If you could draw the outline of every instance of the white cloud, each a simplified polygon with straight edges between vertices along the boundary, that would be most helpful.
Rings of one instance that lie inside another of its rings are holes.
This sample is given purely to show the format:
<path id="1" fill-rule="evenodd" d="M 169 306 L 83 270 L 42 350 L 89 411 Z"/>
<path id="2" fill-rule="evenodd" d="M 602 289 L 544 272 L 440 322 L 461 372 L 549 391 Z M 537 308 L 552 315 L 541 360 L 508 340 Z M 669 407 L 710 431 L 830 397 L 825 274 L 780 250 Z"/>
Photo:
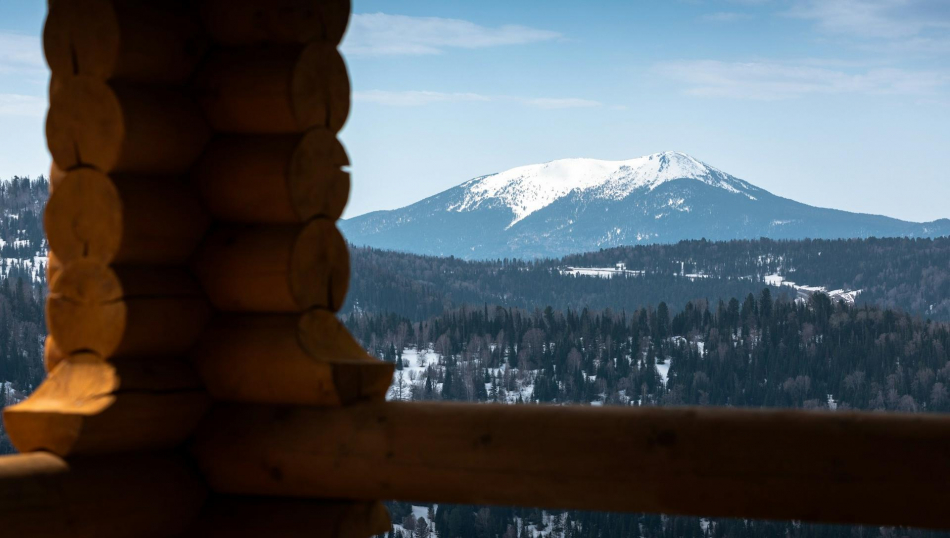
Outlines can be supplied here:
<path id="1" fill-rule="evenodd" d="M 0 94 L 0 116 L 16 116 L 43 117 L 47 109 L 47 103 L 45 98 L 13 94 Z"/>
<path id="2" fill-rule="evenodd" d="M 867 48 L 880 52 L 941 54 L 950 52 L 950 3 L 946 0 L 797 0 L 794 4 L 783 13 L 787 16 L 813 21 L 818 29 L 828 35 L 855 40 Z"/>
<path id="3" fill-rule="evenodd" d="M 403 91 L 372 90 L 354 92 L 354 100 L 390 106 L 421 106 L 436 103 L 481 102 L 511 102 L 546 109 L 586 108 L 602 106 L 600 102 L 592 100 L 577 98 L 527 98 L 511 96 L 487 95 L 475 93 L 460 93 L 425 91 Z"/>
<path id="4" fill-rule="evenodd" d="M 591 100 L 576 98 L 533 98 L 521 100 L 526 104 L 540 108 L 551 109 L 578 108 L 585 108 L 598 107 L 602 105 L 600 102 Z"/>
<path id="5" fill-rule="evenodd" d="M 0 74 L 16 74 L 45 75 L 45 63 L 43 57 L 40 39 L 34 36 L 0 32 Z"/>
<path id="6" fill-rule="evenodd" d="M 561 37 L 560 33 L 518 25 L 505 25 L 493 28 L 479 25 L 465 20 L 431 17 L 417 17 L 379 13 L 357 14 L 352 17 L 347 35 L 342 45 L 343 51 L 350 55 L 415 55 L 438 54 L 449 48 L 473 49 L 507 45 L 525 44 L 557 39 Z"/>
<path id="7" fill-rule="evenodd" d="M 762 62 L 726 62 L 707 60 L 703 61 L 682 61 L 663 64 L 655 67 L 659 73 L 684 84 L 686 94 L 700 96 L 763 100 L 779 100 L 818 94 L 828 95 L 843 94 L 907 95 L 921 97 L 936 96 L 948 86 L 950 79 L 946 74 L 932 71 L 912 71 L 889 68 L 868 69 L 858 72 L 852 72 L 804 63 Z"/>
<path id="8" fill-rule="evenodd" d="M 435 103 L 483 101 L 491 101 L 490 97 L 473 93 L 451 93 L 427 91 L 401 91 L 372 90 L 354 92 L 354 100 L 392 106 L 418 106 Z"/>
<path id="9" fill-rule="evenodd" d="M 740 12 L 716 12 L 703 15 L 701 18 L 706 21 L 713 22 L 718 22 L 725 23 L 751 19 L 752 15 Z"/>

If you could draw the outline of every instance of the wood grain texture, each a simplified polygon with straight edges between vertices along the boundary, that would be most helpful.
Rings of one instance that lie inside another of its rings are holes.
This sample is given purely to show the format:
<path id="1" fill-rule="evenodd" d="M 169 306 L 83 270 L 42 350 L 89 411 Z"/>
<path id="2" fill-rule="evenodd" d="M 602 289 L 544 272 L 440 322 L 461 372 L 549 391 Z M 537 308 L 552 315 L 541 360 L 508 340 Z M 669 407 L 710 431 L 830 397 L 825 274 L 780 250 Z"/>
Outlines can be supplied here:
<path id="1" fill-rule="evenodd" d="M 50 106 L 46 126 L 48 146 L 55 162 L 66 171 L 84 165 L 96 168 L 105 173 L 123 173 L 157 175 L 178 175 L 189 169 L 200 155 L 210 136 L 209 129 L 196 105 L 180 89 L 154 86 L 138 86 L 118 83 L 108 84 L 93 76 L 55 77 L 57 87 L 50 95 Z"/>
<path id="2" fill-rule="evenodd" d="M 343 305 L 349 282 L 349 254 L 345 242 L 333 222 L 325 219 L 317 219 L 305 225 L 240 225 L 216 227 L 209 233 L 192 264 L 193 271 L 200 281 L 212 305 L 219 310 L 227 312 L 289 313 L 316 308 L 336 311 Z"/>
<path id="3" fill-rule="evenodd" d="M 192 173 L 195 182 L 199 185 L 204 203 L 212 215 L 221 220 L 243 223 L 301 223 L 317 217 L 337 220 L 341 216 L 348 199 L 350 184 L 349 173 L 343 169 L 350 163 L 343 147 L 333 134 L 319 127 L 302 135 L 223 136 L 213 140 Z"/>
<path id="4" fill-rule="evenodd" d="M 163 455 L 113 456 L 98 458 L 78 458 L 67 462 L 47 452 L 0 457 L 0 519 L 3 523 L 3 536 L 41 538 L 165 538 L 178 535 L 193 524 L 206 497 L 206 489 L 203 483 L 189 467 L 178 458 Z"/>
<path id="5" fill-rule="evenodd" d="M 102 263 L 170 265 L 183 264 L 189 259 L 210 225 L 210 218 L 200 204 L 196 190 L 177 178 L 159 178 L 143 176 L 108 176 L 91 168 L 81 168 L 69 172 L 49 199 L 44 215 L 44 223 L 50 247 L 55 251 L 62 264 L 85 258 Z"/>
<path id="6" fill-rule="evenodd" d="M 347 27 L 351 6 L 350 0 L 205 0 L 203 4 L 203 20 L 208 31 L 216 42 L 229 46 L 262 43 L 304 43 L 318 41 L 332 45 L 339 44 Z"/>
<path id="7" fill-rule="evenodd" d="M 104 80 L 117 79 L 150 83 L 179 84 L 185 82 L 194 70 L 207 48 L 207 42 L 196 13 L 181 2 L 165 2 L 150 0 L 84 0 L 59 2 L 50 7 L 44 31 L 44 52 L 51 71 L 57 76 L 90 75 Z"/>
<path id="8" fill-rule="evenodd" d="M 182 443 L 191 433 L 207 409 L 210 401 L 202 389 L 198 377 L 188 364 L 180 360 L 166 359 L 158 361 L 124 360 L 107 362 L 92 354 L 80 353 L 59 362 L 47 378 L 27 400 L 5 409 L 3 415 L 7 432 L 14 446 L 21 452 L 47 451 L 62 456 L 144 450 L 170 449 Z"/>
<path id="9" fill-rule="evenodd" d="M 350 104 L 350 85 L 345 63 L 339 53 L 333 46 L 315 43 L 305 46 L 250 47 L 218 50 L 210 54 L 194 81 L 196 97 L 209 123 L 215 131 L 226 133 L 249 134 L 274 134 L 301 133 L 315 127 L 322 127 L 334 133 L 342 128 L 348 116 Z"/>
<path id="10" fill-rule="evenodd" d="M 345 405 L 360 401 L 382 401 L 391 383 L 394 367 L 368 355 L 333 314 L 326 311 L 312 311 L 302 315 L 220 315 L 211 322 L 191 354 L 206 387 L 216 399 L 226 401 L 328 406 Z"/>
<path id="11" fill-rule="evenodd" d="M 218 408 L 204 423 L 193 450 L 212 488 L 218 492 L 360 499 L 388 499 L 474 504 L 524 505 L 555 508 L 933 527 L 950 527 L 950 513 L 941 501 L 950 495 L 950 416 L 696 408 L 656 409 L 430 403 L 382 403 L 331 409 L 237 405 Z"/>
<path id="12" fill-rule="evenodd" d="M 58 364 L 64 360 L 66 356 L 62 352 L 56 344 L 54 339 L 50 336 L 47 336 L 44 341 L 44 366 L 47 372 L 51 372 Z"/>
<path id="13" fill-rule="evenodd" d="M 46 267 L 47 285 L 51 287 L 52 283 L 61 271 L 62 265 L 54 251 L 50 250 L 48 253 L 48 258 Z"/>
<path id="14" fill-rule="evenodd" d="M 263 536 L 270 538 L 296 538 L 302 536 L 317 536 L 323 538 L 368 538 L 388 532 L 391 526 L 388 512 L 381 502 L 366 502 L 316 501 L 293 499 L 278 499 L 262 497 L 212 496 L 194 527 L 181 538 L 259 538 Z"/>
<path id="15" fill-rule="evenodd" d="M 46 307 L 48 330 L 63 353 L 71 354 L 83 351 L 91 351 L 102 357 L 133 356 L 172 356 L 182 354 L 195 343 L 210 314 L 210 309 L 196 281 L 183 269 L 136 266 L 123 266 L 111 268 L 89 260 L 79 260 L 65 267 L 51 283 Z"/>
<path id="16" fill-rule="evenodd" d="M 54 161 L 51 165 L 49 176 L 49 189 L 50 195 L 54 191 L 56 187 L 66 176 L 66 172 L 59 167 Z"/>

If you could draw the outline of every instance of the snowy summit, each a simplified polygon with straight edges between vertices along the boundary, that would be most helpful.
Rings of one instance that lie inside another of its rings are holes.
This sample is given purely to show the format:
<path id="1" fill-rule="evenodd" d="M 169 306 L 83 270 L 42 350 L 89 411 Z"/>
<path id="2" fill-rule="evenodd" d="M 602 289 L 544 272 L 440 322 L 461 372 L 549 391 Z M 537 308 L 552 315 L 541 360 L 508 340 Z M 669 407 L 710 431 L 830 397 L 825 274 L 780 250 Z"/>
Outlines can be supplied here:
<path id="1" fill-rule="evenodd" d="M 447 209 L 457 211 L 469 211 L 477 209 L 486 201 L 499 201 L 513 212 L 514 218 L 509 227 L 533 213 L 574 192 L 587 194 L 591 197 L 619 201 L 639 189 L 651 190 L 668 181 L 680 179 L 692 179 L 735 193 L 742 193 L 751 199 L 756 198 L 748 192 L 755 188 L 682 152 L 668 151 L 628 160 L 612 161 L 581 158 L 556 160 L 546 163 L 518 167 L 499 173 L 476 178 L 460 185 L 466 192 L 462 200 Z"/>
<path id="2" fill-rule="evenodd" d="M 433 255 L 451 255 L 467 259 L 555 257 L 625 245 L 675 242 L 691 239 L 721 240 L 771 238 L 775 239 L 893 237 L 934 237 L 950 234 L 950 219 L 918 224 L 885 217 L 814 207 L 777 196 L 684 153 L 670 151 L 627 160 L 611 161 L 580 158 L 523 166 L 473 179 L 401 209 L 370 213 L 340 222 L 341 231 L 352 244 Z"/>

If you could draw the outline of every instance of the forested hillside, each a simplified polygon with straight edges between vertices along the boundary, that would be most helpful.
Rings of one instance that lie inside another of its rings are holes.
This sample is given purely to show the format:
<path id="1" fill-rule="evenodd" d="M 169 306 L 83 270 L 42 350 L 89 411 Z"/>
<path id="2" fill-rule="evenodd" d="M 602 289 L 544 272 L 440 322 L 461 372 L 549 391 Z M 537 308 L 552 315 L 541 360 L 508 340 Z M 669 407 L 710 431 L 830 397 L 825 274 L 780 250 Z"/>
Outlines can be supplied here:
<path id="1" fill-rule="evenodd" d="M 46 333 L 43 303 L 46 291 L 45 271 L 46 249 L 42 226 L 42 211 L 48 196 L 49 182 L 42 176 L 36 180 L 15 177 L 8 181 L 0 182 L 0 406 L 15 403 L 31 392 L 40 382 L 45 374 L 42 362 L 42 343 Z M 13 451 L 0 424 L 0 454 Z"/>
<path id="2" fill-rule="evenodd" d="M 353 279 L 344 311 L 392 312 L 418 321 L 465 304 L 488 304 L 531 309 L 537 306 L 551 306 L 557 309 L 607 308 L 632 310 L 664 301 L 673 308 L 683 308 L 689 301 L 702 298 L 715 302 L 758 292 L 768 282 L 784 279 L 801 285 L 856 292 L 857 302 L 904 310 L 938 320 L 950 321 L 950 238 L 926 239 L 891 238 L 887 239 L 780 241 L 768 240 L 718 242 L 686 241 L 671 245 L 653 245 L 614 248 L 551 260 L 522 261 L 518 260 L 468 261 L 365 248 L 352 248 L 351 262 Z M 628 271 L 610 279 L 569 273 L 568 268 L 611 268 L 622 262 Z M 798 294 L 795 288 L 771 288 L 775 297 Z"/>
<path id="3" fill-rule="evenodd" d="M 892 310 L 833 302 L 825 294 L 814 294 L 808 301 L 775 299 L 768 288 L 758 294 L 722 302 L 693 301 L 675 312 L 665 304 L 633 311 L 536 309 L 531 311 L 485 305 L 459 308 L 418 323 L 394 314 L 355 313 L 346 318 L 347 327 L 373 352 L 398 366 L 389 398 L 405 400 L 456 400 L 480 402 L 645 406 L 696 405 L 803 408 L 830 411 L 852 409 L 877 411 L 950 412 L 950 325 L 922 319 Z M 752 536 L 927 536 L 932 533 L 905 529 L 868 529 L 712 519 L 543 511 L 444 505 L 418 520 L 425 507 L 396 504 L 397 531 L 405 536 L 420 527 L 434 526 L 439 536 L 458 538 L 529 537 Z"/>

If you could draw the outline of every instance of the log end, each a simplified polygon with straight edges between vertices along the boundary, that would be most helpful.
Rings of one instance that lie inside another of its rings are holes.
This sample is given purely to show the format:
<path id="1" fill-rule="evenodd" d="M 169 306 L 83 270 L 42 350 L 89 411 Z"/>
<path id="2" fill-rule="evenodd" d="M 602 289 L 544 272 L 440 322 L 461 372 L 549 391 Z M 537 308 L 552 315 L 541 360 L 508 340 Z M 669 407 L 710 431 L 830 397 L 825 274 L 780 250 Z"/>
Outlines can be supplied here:
<path id="1" fill-rule="evenodd" d="M 46 315 L 50 333 L 63 353 L 68 354 L 91 350 L 103 356 L 110 356 L 120 343 L 125 329 L 127 310 L 125 303 L 120 300 L 123 295 L 122 285 L 114 272 L 101 264 L 90 260 L 78 260 L 59 271 L 50 284 L 50 290 L 46 306 Z"/>
<path id="2" fill-rule="evenodd" d="M 113 260 L 122 242 L 123 218 L 119 194 L 108 177 L 94 169 L 80 168 L 68 172 L 50 197 L 44 215 L 44 224 L 50 246 L 57 254 L 60 261 L 67 264 L 77 259 L 86 258 L 107 264 Z"/>
<path id="3" fill-rule="evenodd" d="M 122 110 L 118 98 L 108 85 L 97 78 L 86 76 L 57 77 L 56 89 L 50 93 L 50 107 L 46 124 L 47 142 L 54 161 L 61 167 L 67 170 L 86 164 L 105 171 L 112 170 L 119 160 L 125 129 Z"/>
<path id="4" fill-rule="evenodd" d="M 346 242 L 332 221 L 325 219 L 316 219 L 306 226 L 297 237 L 291 259 L 291 290 L 297 304 L 303 308 L 323 308 L 335 312 L 343 306 L 348 289 L 350 274 L 349 254 Z"/>
<path id="5" fill-rule="evenodd" d="M 288 180 L 290 197 L 296 214 L 301 221 L 306 221 L 316 217 L 323 217 L 335 221 L 341 217 L 349 197 L 350 185 L 350 173 L 344 169 L 349 166 L 349 160 L 344 147 L 330 130 L 317 128 L 307 133 L 295 150 L 291 160 Z"/>
<path id="6" fill-rule="evenodd" d="M 346 65 L 340 53 L 335 47 L 321 43 L 313 43 L 304 49 L 294 69 L 292 84 L 293 110 L 298 127 L 303 130 L 318 126 L 322 126 L 334 133 L 339 132 L 343 127 L 349 114 L 350 104 L 350 84 Z"/>

